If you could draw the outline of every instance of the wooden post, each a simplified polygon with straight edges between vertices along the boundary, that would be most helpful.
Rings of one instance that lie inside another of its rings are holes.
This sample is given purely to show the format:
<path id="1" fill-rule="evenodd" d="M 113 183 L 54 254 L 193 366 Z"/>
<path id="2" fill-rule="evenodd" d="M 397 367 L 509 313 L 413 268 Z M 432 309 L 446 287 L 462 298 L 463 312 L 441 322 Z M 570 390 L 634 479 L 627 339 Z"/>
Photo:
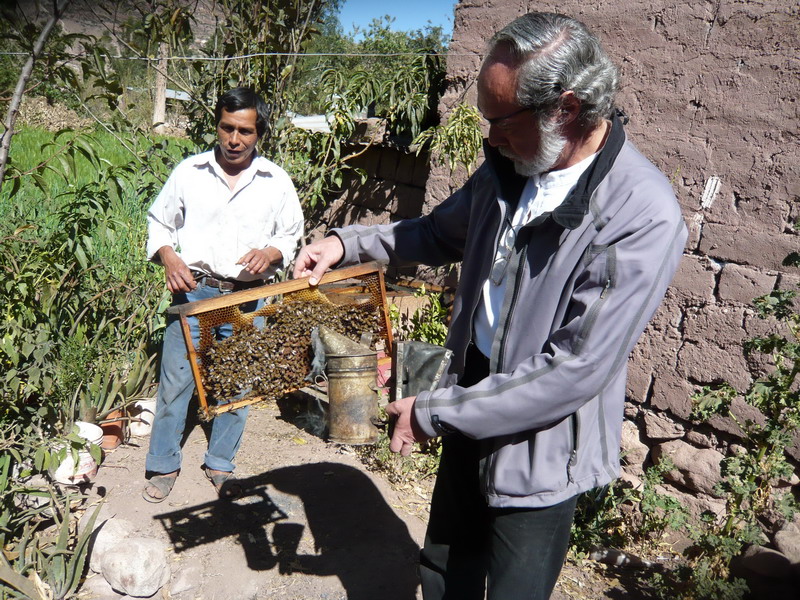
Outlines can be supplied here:
<path id="1" fill-rule="evenodd" d="M 166 91 L 169 45 L 167 42 L 162 41 L 159 45 L 159 54 L 157 66 L 155 70 L 155 91 L 152 123 L 155 133 L 164 133 L 165 129 L 164 125 L 166 117 Z"/>

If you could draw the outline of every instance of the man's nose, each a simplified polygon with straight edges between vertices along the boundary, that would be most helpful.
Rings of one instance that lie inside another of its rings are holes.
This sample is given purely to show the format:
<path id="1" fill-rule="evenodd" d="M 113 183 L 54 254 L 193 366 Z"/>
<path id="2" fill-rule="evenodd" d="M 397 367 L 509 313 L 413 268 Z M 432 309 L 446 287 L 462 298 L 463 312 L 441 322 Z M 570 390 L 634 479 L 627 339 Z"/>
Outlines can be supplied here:
<path id="1" fill-rule="evenodd" d="M 234 146 L 238 146 L 240 142 L 239 136 L 238 132 L 235 131 L 230 134 L 229 141 L 229 145 Z"/>
<path id="2" fill-rule="evenodd" d="M 487 137 L 488 142 L 492 147 L 496 147 L 504 145 L 506 141 L 506 137 L 498 127 L 490 123 L 489 127 L 488 138 Z"/>

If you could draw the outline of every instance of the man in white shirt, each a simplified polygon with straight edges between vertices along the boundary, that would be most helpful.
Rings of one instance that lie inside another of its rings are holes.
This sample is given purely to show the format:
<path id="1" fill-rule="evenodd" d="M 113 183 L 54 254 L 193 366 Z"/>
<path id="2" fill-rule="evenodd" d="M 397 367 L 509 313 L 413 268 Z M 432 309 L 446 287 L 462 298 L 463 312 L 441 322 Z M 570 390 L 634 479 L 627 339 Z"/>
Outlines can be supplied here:
<path id="1" fill-rule="evenodd" d="M 267 128 L 268 109 L 262 98 L 247 88 L 236 88 L 220 97 L 215 108 L 218 144 L 213 150 L 186 159 L 176 167 L 148 212 L 148 258 L 164 267 L 167 288 L 173 295 L 173 304 L 181 304 L 261 285 L 292 257 L 303 229 L 303 215 L 293 183 L 285 171 L 256 152 L 256 144 Z M 158 399 L 145 468 L 151 476 L 143 491 L 144 500 L 160 503 L 169 495 L 181 468 L 181 442 L 189 403 L 195 388 L 179 320 L 171 317 L 165 332 Z M 215 417 L 203 469 L 221 497 L 235 497 L 240 490 L 232 479 L 233 460 L 240 444 L 248 411 L 247 406 Z M 193 340 L 199 340 L 199 330 L 195 319 L 190 319 Z M 232 335 L 228 325 L 218 328 L 217 336 L 223 338 Z"/>

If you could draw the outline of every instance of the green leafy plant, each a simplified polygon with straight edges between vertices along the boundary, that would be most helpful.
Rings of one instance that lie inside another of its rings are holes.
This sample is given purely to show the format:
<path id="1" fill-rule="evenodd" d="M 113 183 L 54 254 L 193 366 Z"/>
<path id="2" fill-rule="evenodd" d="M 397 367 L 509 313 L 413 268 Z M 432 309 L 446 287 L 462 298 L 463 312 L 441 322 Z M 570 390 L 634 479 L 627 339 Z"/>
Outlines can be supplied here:
<path id="1" fill-rule="evenodd" d="M 745 342 L 743 349 L 747 355 L 765 354 L 770 358 L 771 369 L 759 376 L 741 393 L 727 383 L 705 387 L 693 397 L 694 407 L 692 418 L 701 423 L 715 414 L 730 418 L 741 430 L 738 448 L 721 463 L 722 478 L 714 491 L 726 501 L 723 515 L 706 513 L 689 530 L 694 543 L 685 551 L 686 564 L 662 576 L 659 582 L 663 597 L 708 600 L 720 598 L 735 600 L 745 597 L 748 588 L 742 580 L 731 578 L 730 563 L 746 545 L 763 543 L 765 536 L 759 520 L 774 511 L 790 519 L 795 509 L 795 499 L 787 492 L 777 491 L 775 483 L 791 476 L 793 469 L 786 456 L 786 450 L 800 424 L 800 396 L 797 379 L 800 372 L 800 318 L 793 303 L 795 292 L 790 290 L 777 290 L 753 301 L 759 316 L 773 321 L 777 326 L 777 332 Z M 734 401 L 737 397 L 756 409 L 764 416 L 761 422 L 740 418 L 734 408 Z"/>
<path id="2" fill-rule="evenodd" d="M 638 504 L 642 520 L 634 530 L 634 538 L 638 546 L 643 549 L 649 548 L 658 549 L 663 540 L 669 532 L 682 530 L 689 524 L 689 516 L 688 512 L 678 499 L 659 490 L 665 474 L 673 469 L 674 465 L 669 458 L 664 457 L 657 464 L 646 469 L 642 488 L 638 498 Z"/>
<path id="3" fill-rule="evenodd" d="M 91 535 L 101 507 L 97 507 L 87 521 L 81 533 L 76 532 L 76 521 L 71 518 L 72 498 L 68 493 L 62 504 L 53 492 L 52 514 L 55 524 L 51 530 L 37 531 L 35 525 L 27 524 L 24 532 L 11 552 L 15 558 L 13 564 L 7 559 L 4 552 L 0 552 L 0 591 L 11 594 L 17 591 L 26 597 L 38 600 L 62 600 L 73 596 L 82 578 Z"/>
<path id="4" fill-rule="evenodd" d="M 447 165 L 452 173 L 459 165 L 469 173 L 476 162 L 481 149 L 483 136 L 480 127 L 480 115 L 475 107 L 463 103 L 455 106 L 452 110 L 445 124 L 428 129 L 420 133 L 413 143 L 418 146 L 417 154 L 429 144 L 434 162 Z"/>
<path id="5" fill-rule="evenodd" d="M 629 524 L 621 507 L 634 501 L 633 491 L 626 485 L 616 481 L 606 486 L 593 489 L 579 497 L 571 534 L 571 546 L 573 554 L 579 559 L 586 558 L 590 551 L 598 547 L 608 547 L 621 548 L 626 545 L 630 533 Z"/>
<path id="6" fill-rule="evenodd" d="M 283 166 L 291 173 L 299 196 L 307 207 L 312 208 L 325 205 L 331 195 L 341 190 L 347 177 L 351 176 L 362 182 L 366 181 L 367 174 L 363 170 L 351 166 L 348 162 L 364 152 L 366 148 L 347 152 L 344 142 L 353 132 L 355 124 L 351 116 L 343 111 L 336 111 L 331 118 L 332 131 L 328 133 L 324 132 L 313 132 L 286 124 L 279 128 L 279 147 Z"/>
<path id="7" fill-rule="evenodd" d="M 432 344 L 443 346 L 446 340 L 449 315 L 449 311 L 443 302 L 442 293 L 429 293 L 423 284 L 413 296 L 427 300 L 425 304 L 415 310 L 411 316 L 403 315 L 396 305 L 390 305 L 390 318 L 401 339 L 417 340 Z"/>

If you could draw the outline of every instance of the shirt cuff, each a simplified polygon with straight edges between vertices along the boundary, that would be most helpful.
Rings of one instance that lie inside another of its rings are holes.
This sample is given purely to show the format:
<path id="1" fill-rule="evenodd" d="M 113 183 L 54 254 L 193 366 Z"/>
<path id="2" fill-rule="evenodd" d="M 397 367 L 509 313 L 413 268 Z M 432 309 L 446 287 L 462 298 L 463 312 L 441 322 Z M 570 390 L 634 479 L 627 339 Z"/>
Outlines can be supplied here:
<path id="1" fill-rule="evenodd" d="M 159 249 L 165 246 L 175 247 L 174 243 L 168 233 L 151 233 L 148 239 L 146 247 L 147 256 L 148 260 L 160 264 L 160 259 L 158 255 Z"/>

